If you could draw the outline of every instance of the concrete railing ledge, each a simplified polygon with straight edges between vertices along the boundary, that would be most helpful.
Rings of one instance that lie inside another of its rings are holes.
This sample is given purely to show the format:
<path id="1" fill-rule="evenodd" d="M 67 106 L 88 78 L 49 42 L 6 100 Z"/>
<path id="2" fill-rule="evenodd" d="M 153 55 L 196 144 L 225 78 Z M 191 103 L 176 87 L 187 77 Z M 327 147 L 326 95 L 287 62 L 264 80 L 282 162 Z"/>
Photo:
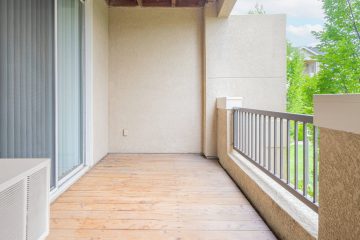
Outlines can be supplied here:
<path id="1" fill-rule="evenodd" d="M 311 209 L 301 201 L 291 194 L 283 187 L 268 176 L 242 156 L 234 150 L 228 156 L 234 161 L 230 170 L 233 174 L 238 171 L 243 172 L 243 177 L 244 177 L 239 185 L 246 194 L 251 202 L 254 198 L 258 200 L 251 203 L 256 207 L 256 208 L 277 236 L 281 239 L 317 239 L 318 233 L 318 214 Z"/>

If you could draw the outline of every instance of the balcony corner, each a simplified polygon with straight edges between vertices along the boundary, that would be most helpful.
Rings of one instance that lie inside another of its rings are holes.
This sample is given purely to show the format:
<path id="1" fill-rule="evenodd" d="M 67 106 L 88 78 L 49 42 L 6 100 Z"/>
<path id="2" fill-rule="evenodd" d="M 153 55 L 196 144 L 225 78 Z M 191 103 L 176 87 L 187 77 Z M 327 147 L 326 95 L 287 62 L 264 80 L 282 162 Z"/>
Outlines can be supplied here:
<path id="1" fill-rule="evenodd" d="M 319 239 L 358 239 L 360 232 L 359 220 L 360 218 L 360 210 L 359 206 L 360 198 L 360 155 L 359 151 L 360 147 L 360 94 L 351 94 L 347 95 L 314 95 L 314 122 L 320 129 L 320 165 L 319 169 L 320 173 L 319 184 L 320 193 L 319 204 Z"/>
<path id="2" fill-rule="evenodd" d="M 235 126 L 233 122 L 234 112 L 233 108 L 242 108 L 242 98 L 218 98 L 217 103 L 217 145 L 219 162 L 228 174 L 229 174 L 269 226 L 274 233 L 281 239 L 317 239 L 318 229 L 318 214 L 289 192 L 254 165 L 233 149 L 234 140 L 233 135 Z"/>

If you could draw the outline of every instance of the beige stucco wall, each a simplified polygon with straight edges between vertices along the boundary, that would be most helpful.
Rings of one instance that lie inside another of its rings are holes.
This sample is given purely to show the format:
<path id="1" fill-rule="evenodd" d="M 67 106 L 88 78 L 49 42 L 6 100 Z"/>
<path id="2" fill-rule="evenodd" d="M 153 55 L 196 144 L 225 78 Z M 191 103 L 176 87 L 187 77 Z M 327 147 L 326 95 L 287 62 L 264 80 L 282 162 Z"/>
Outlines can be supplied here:
<path id="1" fill-rule="evenodd" d="M 237 16 L 233 15 L 228 18 L 216 18 L 216 10 L 214 6 L 208 5 L 205 9 L 205 46 L 206 62 L 205 93 L 206 99 L 205 108 L 203 149 L 206 156 L 216 156 L 216 98 L 224 96 L 235 97 L 243 97 L 243 103 L 244 107 L 279 111 L 286 111 L 286 44 L 285 29 L 286 19 L 284 15 L 245 15 Z"/>
<path id="2" fill-rule="evenodd" d="M 104 0 L 92 0 L 93 4 L 93 32 L 92 30 L 93 38 L 93 67 L 92 71 L 93 83 L 93 108 L 92 112 L 93 116 L 93 158 L 94 162 L 98 161 L 108 153 L 108 75 L 108 33 L 108 8 Z"/>
<path id="3" fill-rule="evenodd" d="M 319 199 L 319 239 L 359 239 L 360 233 L 360 192 L 359 188 L 360 184 L 360 135 L 352 133 L 334 130 L 325 128 L 320 128 L 320 146 Z"/>
<path id="4" fill-rule="evenodd" d="M 360 94 L 340 94 L 338 95 L 314 95 L 314 124 L 320 128 L 319 133 L 319 138 L 320 142 L 319 149 L 319 239 L 359 239 L 360 233 L 360 148 Z"/>
<path id="5" fill-rule="evenodd" d="M 201 149 L 201 116 L 202 45 L 202 9 L 198 8 L 110 8 L 109 29 L 109 64 L 109 151 L 127 153 L 199 153 Z M 123 136 L 123 129 L 128 129 L 128 136 Z"/>

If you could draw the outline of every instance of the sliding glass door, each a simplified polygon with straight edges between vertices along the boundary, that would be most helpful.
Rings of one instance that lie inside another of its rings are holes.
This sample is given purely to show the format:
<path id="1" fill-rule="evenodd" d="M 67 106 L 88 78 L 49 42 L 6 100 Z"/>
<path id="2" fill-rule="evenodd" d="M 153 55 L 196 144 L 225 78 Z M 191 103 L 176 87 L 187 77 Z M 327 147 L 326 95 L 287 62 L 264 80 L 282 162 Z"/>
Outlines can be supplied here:
<path id="1" fill-rule="evenodd" d="M 78 0 L 0 0 L 0 158 L 51 158 L 51 187 L 55 188 L 60 185 L 84 165 L 84 120 L 83 107 L 84 103 L 83 58 L 83 51 L 84 7 L 82 1 Z"/>
<path id="2" fill-rule="evenodd" d="M 58 179 L 61 180 L 80 166 L 82 166 L 84 161 L 83 147 L 84 143 L 83 138 L 83 88 L 83 46 L 83 5 L 81 1 L 77 0 L 57 0 L 57 101 L 58 109 L 57 113 L 58 131 Z"/>
<path id="3" fill-rule="evenodd" d="M 56 167 L 55 160 L 55 100 L 54 87 L 55 83 L 54 62 L 54 2 L 47 0 L 0 0 L 0 158 L 51 158 L 51 187 L 55 186 L 55 171 Z"/>

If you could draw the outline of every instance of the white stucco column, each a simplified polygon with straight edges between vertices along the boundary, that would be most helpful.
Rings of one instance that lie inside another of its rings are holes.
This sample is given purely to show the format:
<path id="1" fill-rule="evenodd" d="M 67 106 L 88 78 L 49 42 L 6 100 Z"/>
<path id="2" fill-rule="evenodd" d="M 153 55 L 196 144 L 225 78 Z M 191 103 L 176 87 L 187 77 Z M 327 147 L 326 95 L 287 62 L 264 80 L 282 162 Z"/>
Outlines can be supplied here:
<path id="1" fill-rule="evenodd" d="M 242 107 L 242 103 L 243 101 L 242 97 L 218 97 L 217 100 L 217 149 L 218 157 L 220 160 L 225 158 L 232 148 L 232 134 L 233 136 L 232 127 L 232 109 L 238 107 Z"/>
<path id="2" fill-rule="evenodd" d="M 360 233 L 360 148 L 360 94 L 353 94 L 351 95 L 318 95 L 314 96 L 314 124 L 320 128 L 319 193 L 319 239 L 359 239 Z"/>
<path id="3" fill-rule="evenodd" d="M 232 110 L 234 108 L 242 107 L 243 98 L 241 97 L 218 97 L 217 100 L 217 108 L 220 109 Z"/>

